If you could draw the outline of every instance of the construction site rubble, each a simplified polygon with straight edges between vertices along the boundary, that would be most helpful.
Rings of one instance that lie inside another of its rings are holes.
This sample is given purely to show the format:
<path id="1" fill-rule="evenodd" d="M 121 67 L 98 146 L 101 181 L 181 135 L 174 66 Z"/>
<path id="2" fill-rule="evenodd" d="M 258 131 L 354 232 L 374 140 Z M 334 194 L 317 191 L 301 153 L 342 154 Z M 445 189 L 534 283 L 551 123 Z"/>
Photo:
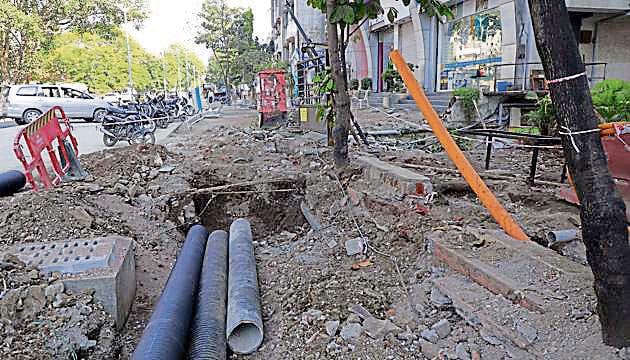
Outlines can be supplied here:
<path id="1" fill-rule="evenodd" d="M 91 176 L 80 182 L 64 184 L 46 192 L 23 192 L 0 200 L 0 246 L 4 249 L 20 244 L 115 236 L 131 238 L 135 246 L 136 292 L 128 319 L 120 330 L 90 292 L 71 292 L 63 286 L 59 274 L 46 274 L 10 255 L 0 258 L 0 358 L 28 359 L 34 351 L 41 358 L 129 359 L 146 327 L 190 227 L 198 223 L 209 229 L 227 229 L 235 219 L 246 217 L 251 224 L 265 338 L 260 348 L 247 359 L 548 359 L 625 359 L 627 352 L 602 345 L 595 301 L 582 243 L 574 240 L 548 248 L 547 232 L 579 229 L 579 209 L 555 197 L 556 186 L 541 184 L 526 186 L 528 155 L 497 148 L 494 155 L 495 172 L 479 171 L 500 202 L 534 241 L 513 243 L 505 240 L 500 229 L 442 152 L 410 151 L 403 146 L 351 146 L 351 164 L 342 172 L 335 171 L 325 136 L 318 133 L 283 127 L 267 131 L 249 127 L 256 114 L 246 109 L 234 114 L 175 132 L 164 145 L 138 145 L 81 156 L 81 163 Z M 555 182 L 562 168 L 561 152 L 541 158 L 539 181 Z M 388 118 L 365 109 L 354 114 L 369 129 L 379 129 Z M 484 146 L 471 146 L 466 153 L 475 168 L 483 168 Z M 372 175 L 365 159 L 378 166 L 379 175 Z M 402 113 L 405 121 L 420 121 Z M 244 359 L 243 355 L 232 354 L 229 358 Z"/>

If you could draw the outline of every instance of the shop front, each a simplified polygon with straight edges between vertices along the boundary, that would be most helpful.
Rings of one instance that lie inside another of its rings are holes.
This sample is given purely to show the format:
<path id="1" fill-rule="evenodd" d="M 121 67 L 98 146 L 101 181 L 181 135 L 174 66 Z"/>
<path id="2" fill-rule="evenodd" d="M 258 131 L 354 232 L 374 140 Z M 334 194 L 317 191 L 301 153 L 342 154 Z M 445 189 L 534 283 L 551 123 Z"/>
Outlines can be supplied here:
<path id="1" fill-rule="evenodd" d="M 466 16 L 461 16 L 440 26 L 438 52 L 437 91 L 452 91 L 459 88 L 468 87 L 480 88 L 492 86 L 494 81 L 494 65 L 504 63 L 503 44 L 503 31 L 501 11 L 497 8 L 482 11 Z M 455 13 L 462 13 L 455 8 Z"/>

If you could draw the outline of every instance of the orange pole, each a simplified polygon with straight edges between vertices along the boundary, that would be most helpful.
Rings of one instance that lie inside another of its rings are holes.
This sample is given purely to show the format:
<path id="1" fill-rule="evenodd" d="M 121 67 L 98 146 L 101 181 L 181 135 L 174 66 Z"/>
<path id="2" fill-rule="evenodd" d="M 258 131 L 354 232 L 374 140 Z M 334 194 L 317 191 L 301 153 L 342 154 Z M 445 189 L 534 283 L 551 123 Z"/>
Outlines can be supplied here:
<path id="1" fill-rule="evenodd" d="M 406 62 L 398 50 L 390 52 L 390 56 L 415 101 L 417 106 L 421 111 L 450 158 L 455 164 L 469 185 L 475 192 L 480 200 L 500 226 L 502 227 L 507 234 L 518 240 L 529 240 L 529 238 L 511 216 L 499 202 L 477 173 L 453 139 L 433 108 L 421 87 L 415 79 Z"/>

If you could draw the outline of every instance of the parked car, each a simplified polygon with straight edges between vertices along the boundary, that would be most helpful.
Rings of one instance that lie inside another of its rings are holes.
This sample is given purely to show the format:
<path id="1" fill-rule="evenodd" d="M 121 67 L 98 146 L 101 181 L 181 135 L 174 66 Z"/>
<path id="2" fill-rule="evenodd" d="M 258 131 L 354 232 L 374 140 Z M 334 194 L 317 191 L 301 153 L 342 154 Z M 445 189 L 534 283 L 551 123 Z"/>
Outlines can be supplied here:
<path id="1" fill-rule="evenodd" d="M 33 84 L 29 85 L 12 85 L 3 88 L 0 98 L 0 117 L 12 118 L 20 125 L 27 124 L 35 120 L 41 115 L 54 106 L 60 106 L 69 118 L 81 118 L 87 121 L 101 121 L 106 114 L 109 103 L 103 100 L 95 98 L 91 95 L 72 88 L 58 85 L 38 84 Z"/>
<path id="2" fill-rule="evenodd" d="M 119 94 L 115 92 L 111 92 L 113 93 L 108 93 L 104 95 L 103 95 L 102 99 L 107 102 L 114 105 L 120 105 L 121 99 Z"/>

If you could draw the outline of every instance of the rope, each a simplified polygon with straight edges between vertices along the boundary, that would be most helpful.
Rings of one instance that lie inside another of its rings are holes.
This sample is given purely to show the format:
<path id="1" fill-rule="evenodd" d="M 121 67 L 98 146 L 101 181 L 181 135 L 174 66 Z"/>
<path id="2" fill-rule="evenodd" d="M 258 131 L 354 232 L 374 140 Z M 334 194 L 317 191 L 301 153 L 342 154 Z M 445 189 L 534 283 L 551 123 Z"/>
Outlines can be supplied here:
<path id="1" fill-rule="evenodd" d="M 573 132 L 568 127 L 564 126 L 560 127 L 565 130 L 567 131 L 565 132 L 559 132 L 560 135 L 568 136 L 571 141 L 571 143 L 573 147 L 578 155 L 580 152 L 580 150 L 577 145 L 574 138 L 574 135 L 578 135 L 587 134 L 595 132 L 599 132 L 602 131 L 598 128 Z"/>
<path id="2" fill-rule="evenodd" d="M 580 77 L 588 75 L 586 74 L 588 73 L 585 72 L 581 73 L 565 77 L 557 79 L 547 81 L 548 84 L 554 84 L 563 82 L 568 81 L 579 78 Z"/>

